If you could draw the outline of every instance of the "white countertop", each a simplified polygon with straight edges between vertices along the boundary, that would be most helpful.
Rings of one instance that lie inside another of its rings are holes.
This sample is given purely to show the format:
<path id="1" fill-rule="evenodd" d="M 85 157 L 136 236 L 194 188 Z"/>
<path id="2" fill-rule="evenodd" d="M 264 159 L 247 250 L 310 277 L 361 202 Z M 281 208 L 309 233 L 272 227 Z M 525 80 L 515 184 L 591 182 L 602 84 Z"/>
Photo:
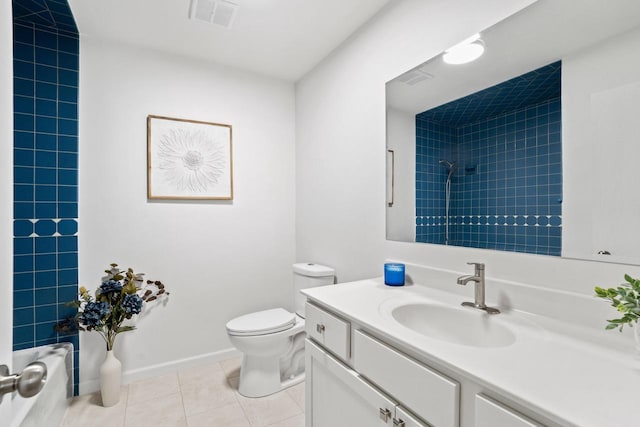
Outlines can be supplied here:
<path id="1" fill-rule="evenodd" d="M 640 418 L 634 413 L 637 403 L 640 380 L 640 359 L 633 350 L 633 344 L 625 341 L 628 337 L 620 337 L 620 345 L 612 345 L 610 340 L 598 344 L 598 335 L 589 338 L 589 331 L 543 316 L 511 310 L 492 316 L 478 310 L 481 320 L 501 323 L 515 334 L 515 340 L 511 345 L 500 347 L 473 347 L 427 337 L 403 326 L 390 316 L 391 308 L 407 303 L 434 303 L 458 308 L 461 302 L 472 299 L 472 288 L 469 298 L 420 285 L 397 287 L 384 286 L 382 278 L 308 289 L 302 292 L 310 299 L 359 324 L 399 347 L 423 356 L 425 360 L 458 373 L 562 425 L 605 427 L 640 426 Z"/>

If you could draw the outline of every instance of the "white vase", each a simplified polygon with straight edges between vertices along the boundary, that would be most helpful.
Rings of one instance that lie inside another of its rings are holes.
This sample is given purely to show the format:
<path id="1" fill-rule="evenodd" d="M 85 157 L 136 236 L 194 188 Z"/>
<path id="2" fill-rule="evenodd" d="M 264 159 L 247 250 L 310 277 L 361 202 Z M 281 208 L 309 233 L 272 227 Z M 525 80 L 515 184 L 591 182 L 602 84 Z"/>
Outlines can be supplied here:
<path id="1" fill-rule="evenodd" d="M 119 401 L 120 395 L 121 373 L 121 363 L 115 356 L 112 350 L 107 351 L 105 360 L 100 369 L 101 390 L 102 402 L 104 407 L 108 407 L 116 405 Z"/>

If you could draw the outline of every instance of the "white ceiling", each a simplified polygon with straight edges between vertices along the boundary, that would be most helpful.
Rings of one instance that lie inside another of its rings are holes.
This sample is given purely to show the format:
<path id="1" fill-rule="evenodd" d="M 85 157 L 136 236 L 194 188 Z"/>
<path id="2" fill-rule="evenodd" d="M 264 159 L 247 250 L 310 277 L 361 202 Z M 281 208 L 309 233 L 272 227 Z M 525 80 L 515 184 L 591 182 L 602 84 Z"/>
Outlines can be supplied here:
<path id="1" fill-rule="evenodd" d="M 309 71 L 391 0 L 232 0 L 239 5 L 232 29 L 228 29 L 188 19 L 190 0 L 68 0 L 81 35 L 118 41 L 206 60 L 287 80 L 296 81 Z"/>

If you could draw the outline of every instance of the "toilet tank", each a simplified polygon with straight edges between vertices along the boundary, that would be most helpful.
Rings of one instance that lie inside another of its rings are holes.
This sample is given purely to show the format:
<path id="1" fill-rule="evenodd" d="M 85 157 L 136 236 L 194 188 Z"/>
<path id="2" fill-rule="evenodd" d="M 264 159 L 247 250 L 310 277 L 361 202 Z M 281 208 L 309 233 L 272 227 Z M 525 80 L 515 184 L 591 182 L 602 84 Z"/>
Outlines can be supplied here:
<path id="1" fill-rule="evenodd" d="M 300 293 L 301 290 L 320 286 L 330 285 L 334 283 L 335 270 L 329 267 L 318 264 L 310 263 L 297 263 L 293 265 L 294 296 L 295 310 L 298 315 L 305 318 L 305 308 L 306 296 Z"/>

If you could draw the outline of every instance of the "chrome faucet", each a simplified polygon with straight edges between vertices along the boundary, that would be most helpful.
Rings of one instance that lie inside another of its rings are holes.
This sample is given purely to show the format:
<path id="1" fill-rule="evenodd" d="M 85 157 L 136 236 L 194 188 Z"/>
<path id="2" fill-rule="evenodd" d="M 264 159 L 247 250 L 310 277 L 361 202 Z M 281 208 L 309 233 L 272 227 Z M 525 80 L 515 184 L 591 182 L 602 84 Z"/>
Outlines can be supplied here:
<path id="1" fill-rule="evenodd" d="M 462 305 L 472 307 L 483 310 L 490 314 L 497 314 L 501 312 L 498 309 L 486 306 L 485 301 L 485 265 L 482 263 L 475 263 L 471 262 L 467 265 L 474 265 L 475 267 L 474 275 L 461 276 L 457 278 L 457 284 L 464 285 L 471 281 L 475 282 L 475 303 L 467 302 L 463 302 Z"/>

